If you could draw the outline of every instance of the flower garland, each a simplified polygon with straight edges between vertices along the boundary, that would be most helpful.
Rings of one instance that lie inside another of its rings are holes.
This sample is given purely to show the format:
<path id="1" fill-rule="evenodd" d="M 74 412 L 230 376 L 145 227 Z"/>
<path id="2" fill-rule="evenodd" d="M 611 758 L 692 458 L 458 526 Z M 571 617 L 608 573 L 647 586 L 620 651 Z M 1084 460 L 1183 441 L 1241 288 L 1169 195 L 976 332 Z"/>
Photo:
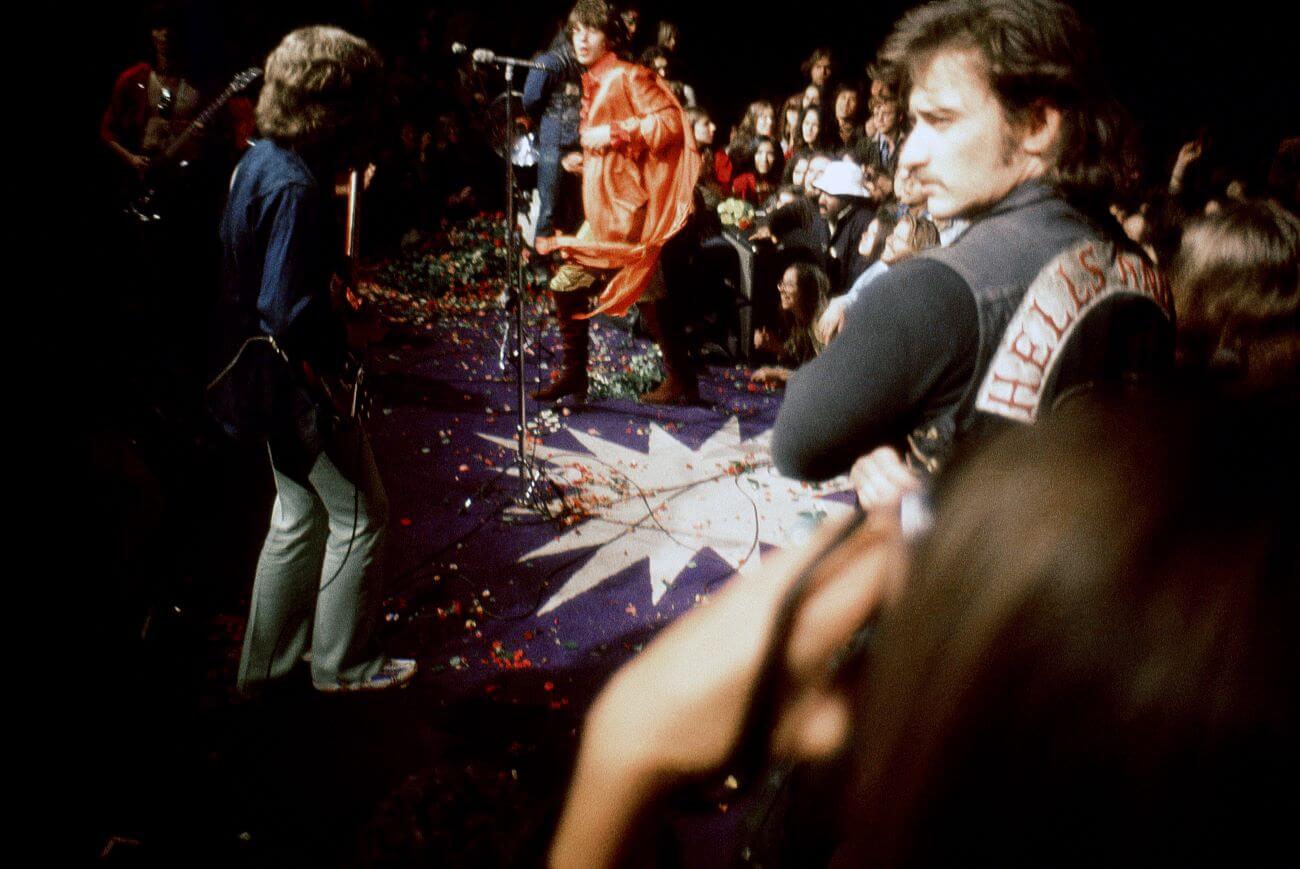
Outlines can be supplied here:
<path id="1" fill-rule="evenodd" d="M 600 335 L 598 330 L 592 329 L 592 364 L 589 369 L 588 396 L 593 399 L 618 398 L 634 399 L 654 388 L 664 377 L 661 351 L 652 344 L 644 349 L 636 345 L 626 346 L 616 355 L 615 348 Z"/>
<path id="2" fill-rule="evenodd" d="M 367 279 L 359 283 L 359 291 L 388 321 L 428 329 L 439 317 L 474 314 L 497 306 L 505 265 L 504 214 L 484 214 L 454 223 L 444 220 L 436 233 L 412 252 L 384 263 Z M 524 269 L 522 281 L 526 290 L 538 288 L 544 280 L 529 269 Z"/>
<path id="3" fill-rule="evenodd" d="M 501 281 L 505 265 L 504 219 L 502 214 L 484 214 L 453 223 L 444 220 L 436 233 L 411 252 L 377 266 L 369 277 L 358 282 L 358 292 L 390 323 L 428 333 L 439 321 L 482 317 L 487 312 L 500 310 Z M 591 327 L 590 398 L 634 398 L 652 389 L 663 377 L 662 357 L 657 347 L 634 340 L 601 317 Z M 555 325 L 539 308 L 547 304 L 544 290 L 546 275 L 524 267 L 523 281 L 527 303 L 540 307 L 528 316 L 546 319 L 548 330 Z"/>

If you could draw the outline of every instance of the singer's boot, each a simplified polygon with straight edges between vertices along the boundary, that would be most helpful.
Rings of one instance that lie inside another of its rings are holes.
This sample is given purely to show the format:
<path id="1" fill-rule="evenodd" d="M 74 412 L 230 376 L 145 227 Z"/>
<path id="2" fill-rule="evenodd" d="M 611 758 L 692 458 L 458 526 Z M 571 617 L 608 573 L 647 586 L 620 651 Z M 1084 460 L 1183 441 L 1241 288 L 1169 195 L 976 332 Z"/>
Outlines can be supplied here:
<path id="1" fill-rule="evenodd" d="M 587 365 L 588 361 L 588 340 L 589 320 L 576 318 L 577 314 L 586 313 L 589 307 L 590 293 L 579 291 L 553 292 L 562 343 L 562 368 L 549 385 L 532 393 L 532 397 L 539 402 L 553 402 L 572 394 L 580 404 L 585 402 L 588 385 Z"/>
<path id="2" fill-rule="evenodd" d="M 639 396 L 642 403 L 683 405 L 699 403 L 699 396 L 697 375 L 684 343 L 684 336 L 678 328 L 666 298 L 653 303 L 641 305 L 642 319 L 651 335 L 661 350 L 667 371 L 667 377 L 658 387 Z"/>

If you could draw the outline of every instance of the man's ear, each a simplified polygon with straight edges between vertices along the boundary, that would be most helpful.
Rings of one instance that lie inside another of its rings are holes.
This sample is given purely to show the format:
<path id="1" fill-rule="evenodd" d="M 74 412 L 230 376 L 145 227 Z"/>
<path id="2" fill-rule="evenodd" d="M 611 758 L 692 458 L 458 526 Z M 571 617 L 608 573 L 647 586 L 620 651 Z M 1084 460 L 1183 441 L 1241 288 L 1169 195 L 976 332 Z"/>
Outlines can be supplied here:
<path id="1" fill-rule="evenodd" d="M 1024 136 L 1021 142 L 1022 149 L 1031 156 L 1046 159 L 1051 156 L 1059 141 L 1062 119 L 1060 110 L 1052 104 L 1039 100 L 1034 103 L 1026 115 L 1023 130 Z"/>

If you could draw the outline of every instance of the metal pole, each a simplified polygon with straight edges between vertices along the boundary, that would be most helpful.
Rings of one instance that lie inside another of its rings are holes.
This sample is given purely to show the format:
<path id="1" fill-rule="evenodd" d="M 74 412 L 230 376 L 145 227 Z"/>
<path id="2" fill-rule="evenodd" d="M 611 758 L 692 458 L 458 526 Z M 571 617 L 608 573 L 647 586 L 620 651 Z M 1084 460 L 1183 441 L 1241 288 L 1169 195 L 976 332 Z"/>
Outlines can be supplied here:
<path id="1" fill-rule="evenodd" d="M 518 417 L 517 430 L 518 462 L 522 479 L 527 487 L 532 482 L 527 479 L 526 426 L 527 422 L 526 395 L 523 366 L 523 296 L 517 273 L 515 184 L 512 147 L 513 119 L 512 88 L 514 64 L 505 64 L 505 122 L 504 149 L 507 168 L 506 257 L 506 285 L 508 289 L 513 281 L 515 308 L 515 357 L 518 394 Z"/>

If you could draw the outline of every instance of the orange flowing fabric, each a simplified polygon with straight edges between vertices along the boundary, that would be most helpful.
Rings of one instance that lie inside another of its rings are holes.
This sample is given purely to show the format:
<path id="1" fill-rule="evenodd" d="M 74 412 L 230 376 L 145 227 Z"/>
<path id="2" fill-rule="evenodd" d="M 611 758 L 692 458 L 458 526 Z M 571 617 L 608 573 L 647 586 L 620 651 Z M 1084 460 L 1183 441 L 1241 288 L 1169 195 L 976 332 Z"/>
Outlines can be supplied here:
<path id="1" fill-rule="evenodd" d="M 685 112 L 661 78 L 648 69 L 620 60 L 611 51 L 585 72 L 582 129 L 608 124 L 611 131 L 610 146 L 599 151 L 583 149 L 583 201 L 589 238 L 558 236 L 537 247 L 543 253 L 553 249 L 565 250 L 573 261 L 595 269 L 621 269 L 599 296 L 591 315 L 604 312 L 622 316 L 640 298 L 653 276 L 663 245 L 685 225 L 693 207 L 693 194 L 701 162 Z"/>

